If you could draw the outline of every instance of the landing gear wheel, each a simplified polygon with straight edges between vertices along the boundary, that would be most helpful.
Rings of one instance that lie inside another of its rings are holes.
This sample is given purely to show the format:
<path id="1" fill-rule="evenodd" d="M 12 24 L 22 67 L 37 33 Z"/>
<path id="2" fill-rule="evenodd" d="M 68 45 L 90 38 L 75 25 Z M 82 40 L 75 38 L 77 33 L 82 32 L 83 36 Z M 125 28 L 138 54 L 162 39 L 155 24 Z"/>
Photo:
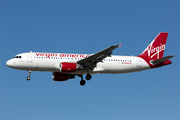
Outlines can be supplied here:
<path id="1" fill-rule="evenodd" d="M 85 80 L 81 80 L 80 83 L 81 86 L 83 86 L 87 83 L 86 82 Z"/>
<path id="2" fill-rule="evenodd" d="M 29 81 L 31 79 L 30 74 L 31 76 L 31 71 L 28 70 L 28 77 L 26 79 Z"/>
<path id="3" fill-rule="evenodd" d="M 86 75 L 86 80 L 89 80 L 93 77 L 89 74 Z"/>
<path id="4" fill-rule="evenodd" d="M 29 75 L 27 78 L 28 81 L 31 79 Z"/>

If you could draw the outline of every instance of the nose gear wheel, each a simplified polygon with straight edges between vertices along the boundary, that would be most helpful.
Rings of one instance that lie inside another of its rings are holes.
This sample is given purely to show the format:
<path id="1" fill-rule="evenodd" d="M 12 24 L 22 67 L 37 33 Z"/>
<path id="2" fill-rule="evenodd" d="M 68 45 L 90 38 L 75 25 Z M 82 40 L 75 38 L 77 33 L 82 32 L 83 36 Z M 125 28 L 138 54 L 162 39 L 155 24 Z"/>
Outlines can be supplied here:
<path id="1" fill-rule="evenodd" d="M 28 77 L 26 79 L 29 81 L 31 79 L 30 74 L 31 76 L 31 71 L 28 71 Z"/>

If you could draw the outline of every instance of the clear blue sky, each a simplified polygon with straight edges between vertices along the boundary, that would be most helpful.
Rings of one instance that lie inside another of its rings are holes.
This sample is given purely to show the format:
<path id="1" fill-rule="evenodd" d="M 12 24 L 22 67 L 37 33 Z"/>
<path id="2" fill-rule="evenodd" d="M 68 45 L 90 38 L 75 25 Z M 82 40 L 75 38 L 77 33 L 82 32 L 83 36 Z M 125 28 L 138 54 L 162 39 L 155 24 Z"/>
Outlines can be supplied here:
<path id="1" fill-rule="evenodd" d="M 180 120 L 180 89 L 179 64 L 180 58 L 179 54 L 180 34 L 180 0 L 155 0 L 147 1 L 141 0 L 137 1 L 131 0 L 122 1 L 118 0 L 111 1 L 99 0 L 48 0 L 33 0 L 29 1 L 21 0 L 8 0 L 4 1 L 0 1 L 0 52 L 1 56 L 0 63 L 0 120 L 121 120 Z M 171 59 L 173 64 L 165 67 L 134 73 L 113 75 L 109 74 L 96 75 L 83 87 L 79 85 L 80 77 L 64 82 L 58 82 L 52 81 L 52 72 L 32 72 L 31 79 L 28 83 L 26 79 L 27 75 L 27 71 L 21 71 L 8 68 L 5 63 L 15 55 L 19 53 L 34 51 L 42 52 L 83 53 L 91 54 L 99 51 L 112 45 L 123 43 L 121 48 L 116 49 L 113 54 L 118 55 L 137 55 L 141 53 L 159 32 L 169 32 L 166 48 L 164 56 L 171 55 L 176 55 Z"/>

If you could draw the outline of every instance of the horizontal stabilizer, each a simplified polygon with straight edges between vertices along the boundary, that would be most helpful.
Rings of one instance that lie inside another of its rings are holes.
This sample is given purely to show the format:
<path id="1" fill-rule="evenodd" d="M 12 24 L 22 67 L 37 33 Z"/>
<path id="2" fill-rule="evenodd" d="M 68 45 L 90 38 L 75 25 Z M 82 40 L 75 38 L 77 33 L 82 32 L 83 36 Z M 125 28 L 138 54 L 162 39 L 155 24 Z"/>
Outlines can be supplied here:
<path id="1" fill-rule="evenodd" d="M 174 55 L 170 55 L 165 57 L 152 61 L 151 63 L 156 64 L 158 64 L 166 61 L 172 58 L 173 56 L 174 58 Z"/>

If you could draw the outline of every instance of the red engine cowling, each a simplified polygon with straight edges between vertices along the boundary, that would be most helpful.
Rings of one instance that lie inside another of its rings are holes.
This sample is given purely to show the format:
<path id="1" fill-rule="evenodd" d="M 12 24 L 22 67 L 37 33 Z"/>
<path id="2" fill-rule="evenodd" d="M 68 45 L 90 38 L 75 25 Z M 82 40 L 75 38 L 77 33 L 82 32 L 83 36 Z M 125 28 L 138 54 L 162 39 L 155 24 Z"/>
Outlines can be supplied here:
<path id="1" fill-rule="evenodd" d="M 68 81 L 66 80 L 71 79 L 75 78 L 75 75 L 65 74 L 57 72 L 53 72 L 53 76 L 52 76 L 54 81 Z"/>
<path id="2" fill-rule="evenodd" d="M 77 69 L 77 63 L 71 63 L 65 62 L 61 62 L 60 65 L 60 72 L 75 72 Z"/>

